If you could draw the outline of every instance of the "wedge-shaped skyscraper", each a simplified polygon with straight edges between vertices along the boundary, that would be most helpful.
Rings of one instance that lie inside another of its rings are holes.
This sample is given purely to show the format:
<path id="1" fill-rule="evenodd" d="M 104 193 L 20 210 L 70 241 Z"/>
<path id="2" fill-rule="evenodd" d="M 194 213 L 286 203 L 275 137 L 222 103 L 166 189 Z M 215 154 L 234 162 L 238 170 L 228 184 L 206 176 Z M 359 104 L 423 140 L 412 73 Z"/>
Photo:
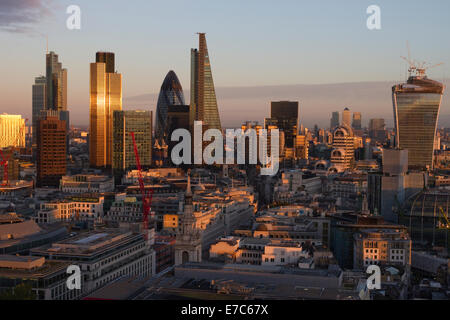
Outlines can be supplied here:
<path id="1" fill-rule="evenodd" d="M 436 81 L 429 79 L 422 72 L 414 76 L 410 76 L 406 83 L 395 85 L 392 89 L 394 116 L 397 148 L 408 150 L 408 162 L 410 168 L 423 169 L 433 167 L 434 143 L 439 112 L 443 93 L 445 88 L 444 85 Z"/>
<path id="2" fill-rule="evenodd" d="M 167 118 L 170 106 L 177 105 L 184 105 L 185 103 L 182 87 L 177 76 L 174 71 L 170 70 L 167 74 L 165 78 L 161 87 L 158 99 L 156 113 L 156 121 L 155 136 L 160 146 L 164 145 L 168 145 L 170 139 L 169 135 L 169 131 Z"/>
<path id="3" fill-rule="evenodd" d="M 199 49 L 191 49 L 191 113 L 190 117 L 191 127 L 195 120 L 203 121 L 203 127 L 206 129 L 212 129 L 212 128 L 221 130 L 221 126 L 217 103 L 209 56 L 206 41 L 205 33 L 199 33 Z"/>

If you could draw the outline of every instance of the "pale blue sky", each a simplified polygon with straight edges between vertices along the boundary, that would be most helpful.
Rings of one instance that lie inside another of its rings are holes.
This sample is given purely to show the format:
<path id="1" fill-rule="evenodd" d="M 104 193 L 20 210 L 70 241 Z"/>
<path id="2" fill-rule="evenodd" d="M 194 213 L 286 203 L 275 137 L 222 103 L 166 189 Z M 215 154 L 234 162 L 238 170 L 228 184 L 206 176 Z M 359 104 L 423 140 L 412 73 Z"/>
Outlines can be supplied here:
<path id="1" fill-rule="evenodd" d="M 216 87 L 303 84 L 316 84 L 371 81 L 404 81 L 406 65 L 398 56 L 406 54 L 406 40 L 410 41 L 413 58 L 432 62 L 445 62 L 444 66 L 430 71 L 429 76 L 439 80 L 450 75 L 450 18 L 450 2 L 445 0 L 413 1 L 348 0 L 344 1 L 257 0 L 174 0 L 170 1 L 128 0 L 53 0 L 51 5 L 52 13 L 40 16 L 39 21 L 28 24 L 27 32 L 17 33 L 2 31 L 0 22 L 0 40 L 6 50 L 0 52 L 1 70 L 3 75 L 0 79 L 0 112 L 19 110 L 25 114 L 31 114 L 31 87 L 34 77 L 45 72 L 45 35 L 49 35 L 49 48 L 60 55 L 60 60 L 69 72 L 69 103 L 75 123 L 87 123 L 89 72 L 89 63 L 94 61 L 96 51 L 107 50 L 116 52 L 116 69 L 123 74 L 124 97 L 157 92 L 166 73 L 171 69 L 175 70 L 185 90 L 189 89 L 189 60 L 190 48 L 198 46 L 196 32 L 206 32 L 215 83 Z M 79 5 L 82 12 L 81 30 L 70 31 L 64 26 L 68 15 L 64 11 L 71 4 Z M 373 3 L 381 7 L 381 31 L 371 31 L 366 28 L 366 8 Z M 0 18 L 14 9 L 0 5 Z M 32 0 L 21 0 L 35 6 L 46 1 Z M 226 114 L 225 106 L 219 102 L 221 113 Z M 149 101 L 149 108 L 154 109 L 155 101 Z M 305 114 L 314 110 L 302 110 Z"/>

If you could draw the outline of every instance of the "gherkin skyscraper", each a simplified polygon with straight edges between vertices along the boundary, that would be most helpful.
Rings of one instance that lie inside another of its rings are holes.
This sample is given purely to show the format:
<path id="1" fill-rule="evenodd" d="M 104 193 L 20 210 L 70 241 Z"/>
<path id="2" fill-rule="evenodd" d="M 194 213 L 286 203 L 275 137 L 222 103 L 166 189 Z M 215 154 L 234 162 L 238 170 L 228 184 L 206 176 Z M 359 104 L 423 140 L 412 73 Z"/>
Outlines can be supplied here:
<path id="1" fill-rule="evenodd" d="M 191 94 L 190 121 L 192 126 L 195 120 L 203 121 L 203 125 L 205 129 L 212 129 L 212 128 L 221 130 L 221 126 L 216 97 L 210 62 L 206 41 L 205 33 L 199 33 L 199 49 L 191 49 Z"/>
<path id="2" fill-rule="evenodd" d="M 170 139 L 169 134 L 169 130 L 167 118 L 168 112 L 171 106 L 176 105 L 184 105 L 185 103 L 182 87 L 177 76 L 174 71 L 170 70 L 167 74 L 165 78 L 161 87 L 158 99 L 156 113 L 156 123 L 155 134 L 157 142 L 160 146 L 167 145 Z"/>

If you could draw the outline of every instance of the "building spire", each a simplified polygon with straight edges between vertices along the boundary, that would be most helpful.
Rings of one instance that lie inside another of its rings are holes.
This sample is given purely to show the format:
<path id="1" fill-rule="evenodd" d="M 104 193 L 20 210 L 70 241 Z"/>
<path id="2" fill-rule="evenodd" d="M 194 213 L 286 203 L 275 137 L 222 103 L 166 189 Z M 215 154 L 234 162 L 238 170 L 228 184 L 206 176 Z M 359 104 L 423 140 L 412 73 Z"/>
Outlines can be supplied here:
<path id="1" fill-rule="evenodd" d="M 188 176 L 187 185 L 186 192 L 186 196 L 192 196 L 191 186 L 190 177 L 190 170 L 188 170 Z"/>

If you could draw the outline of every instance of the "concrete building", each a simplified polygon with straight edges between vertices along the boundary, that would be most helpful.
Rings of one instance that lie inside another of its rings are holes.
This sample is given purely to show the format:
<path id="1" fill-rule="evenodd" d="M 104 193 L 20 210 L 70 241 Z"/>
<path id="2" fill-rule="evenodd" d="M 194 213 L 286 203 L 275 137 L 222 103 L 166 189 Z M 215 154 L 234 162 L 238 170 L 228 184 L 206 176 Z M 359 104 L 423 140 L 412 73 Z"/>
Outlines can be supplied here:
<path id="1" fill-rule="evenodd" d="M 11 289 L 15 288 L 18 284 L 29 284 L 37 300 L 71 300 L 78 299 L 81 294 L 81 290 L 75 289 L 69 290 L 66 283 L 67 279 L 67 275 L 66 271 L 71 263 L 64 261 L 56 261 L 48 260 L 44 257 L 28 256 L 6 255 L 0 255 L 0 290 Z"/>
<path id="2" fill-rule="evenodd" d="M 93 221 L 103 216 L 103 212 L 104 196 L 86 194 L 86 195 L 75 196 L 60 200 L 55 200 L 48 202 L 41 203 L 40 208 L 36 214 L 35 219 L 37 223 L 51 223 L 59 221 L 71 221 L 75 220 L 84 221 L 88 220 Z"/>
<path id="3" fill-rule="evenodd" d="M 31 250 L 31 254 L 35 256 L 44 257 L 50 261 L 70 261 L 80 267 L 82 276 L 81 291 L 83 296 L 88 294 L 123 276 L 132 276 L 149 278 L 155 274 L 155 253 L 150 247 L 154 242 L 154 237 L 152 232 L 150 237 L 146 242 L 141 233 L 136 233 L 129 231 L 118 229 L 105 229 L 98 231 L 94 231 L 83 233 L 65 240 L 59 241 L 49 245 L 37 248 Z"/>
<path id="4" fill-rule="evenodd" d="M 354 260 L 353 269 L 364 269 L 371 265 L 389 265 L 405 267 L 411 265 L 411 240 L 406 230 L 398 229 L 365 229 L 354 235 Z"/>
<path id="5" fill-rule="evenodd" d="M 79 194 L 92 193 L 101 193 L 110 192 L 114 191 L 114 180 L 112 177 L 101 175 L 95 175 L 77 174 L 79 175 L 67 176 L 62 176 L 60 183 L 60 190 L 65 193 L 75 193 Z"/>
<path id="6" fill-rule="evenodd" d="M 350 126 L 343 125 L 336 128 L 333 133 L 333 149 L 331 152 L 331 162 L 336 169 L 340 172 L 349 169 L 353 166 L 355 157 L 354 155 L 355 145 L 355 140 L 353 135 L 353 131 Z"/>

